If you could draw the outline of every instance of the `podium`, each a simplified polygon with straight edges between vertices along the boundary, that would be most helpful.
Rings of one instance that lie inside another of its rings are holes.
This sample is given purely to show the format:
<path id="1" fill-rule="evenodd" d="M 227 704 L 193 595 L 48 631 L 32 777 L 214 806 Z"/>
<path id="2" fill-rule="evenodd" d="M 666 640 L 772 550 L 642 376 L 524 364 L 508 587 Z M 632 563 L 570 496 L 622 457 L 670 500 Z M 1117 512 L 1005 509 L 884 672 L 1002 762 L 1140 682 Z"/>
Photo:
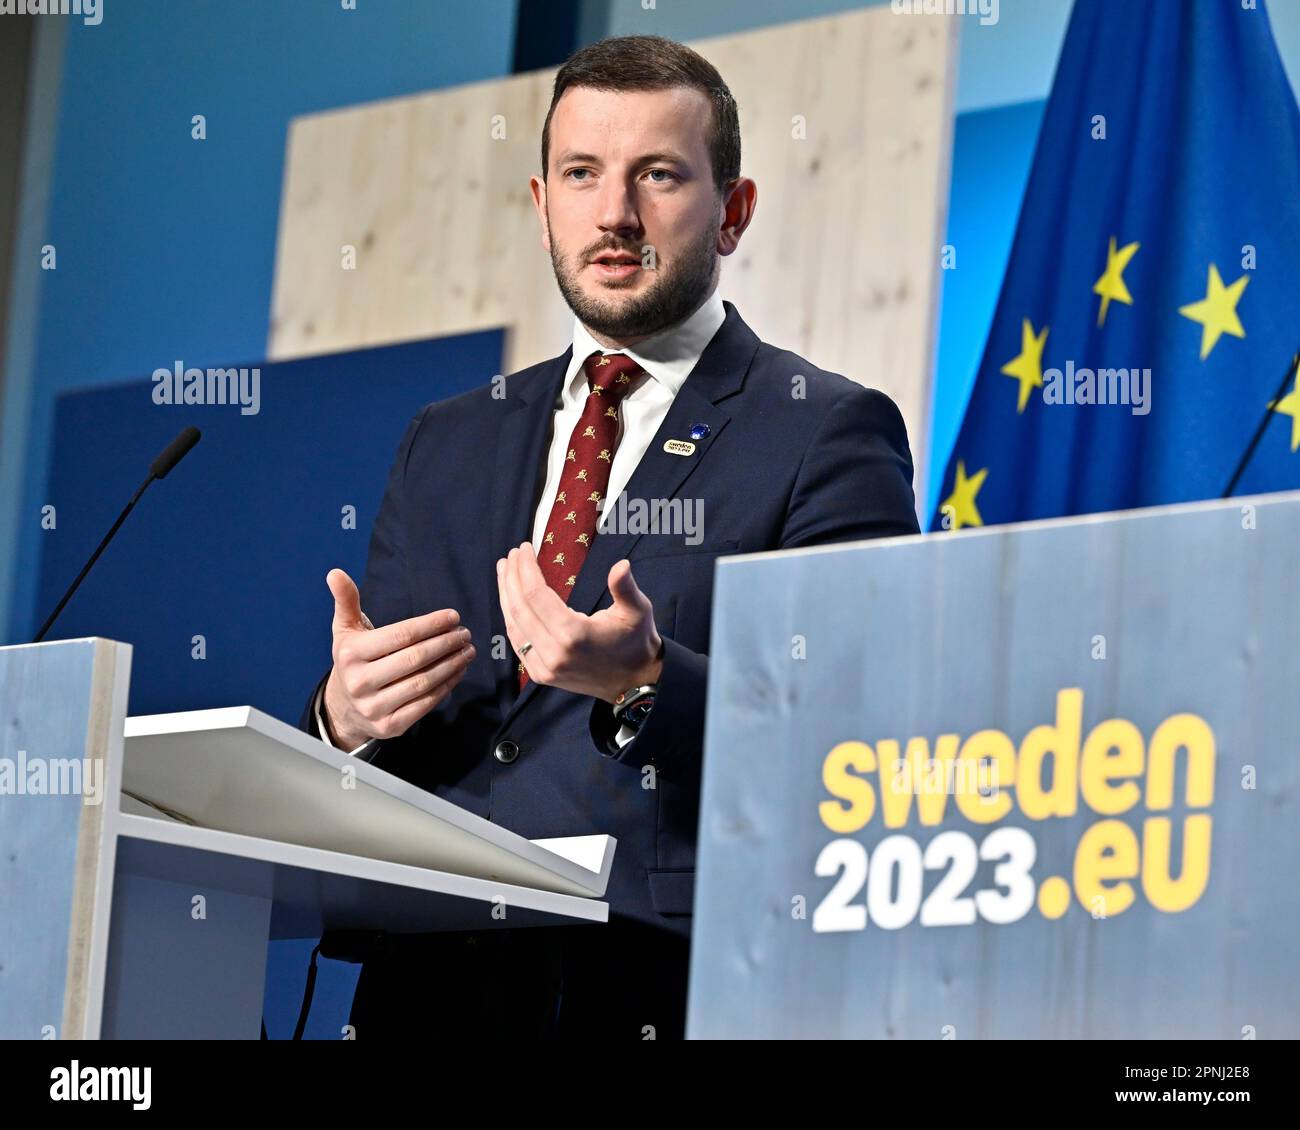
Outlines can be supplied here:
<path id="1" fill-rule="evenodd" d="M 94 638 L 0 648 L 0 870 L 0 1038 L 259 1038 L 268 940 L 319 937 L 327 930 L 348 929 L 401 933 L 527 928 L 609 920 L 605 892 L 616 844 L 608 835 L 528 841 L 249 707 L 125 718 L 132 648 L 124 643 Z"/>
<path id="2" fill-rule="evenodd" d="M 1300 918 L 1300 568 L 1300 494 L 1292 493 L 723 559 L 716 575 L 688 1022 L 690 1037 L 1263 1039 L 1300 1037 L 1300 981 L 1294 974 Z"/>

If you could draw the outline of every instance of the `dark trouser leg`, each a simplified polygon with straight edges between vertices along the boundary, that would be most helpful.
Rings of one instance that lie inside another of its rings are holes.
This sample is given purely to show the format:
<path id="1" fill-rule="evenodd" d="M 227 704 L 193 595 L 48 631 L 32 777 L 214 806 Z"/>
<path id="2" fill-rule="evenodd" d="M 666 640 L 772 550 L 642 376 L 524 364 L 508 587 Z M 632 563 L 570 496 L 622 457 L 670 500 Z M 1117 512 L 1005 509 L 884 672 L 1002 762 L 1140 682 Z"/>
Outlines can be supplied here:
<path id="1" fill-rule="evenodd" d="M 627 919 L 613 919 L 605 926 L 571 927 L 564 947 L 559 1024 L 560 1039 L 667 1040 L 684 1039 L 686 1007 L 689 940 Z"/>
<path id="2" fill-rule="evenodd" d="M 359 1039 L 553 1039 L 561 956 L 553 942 L 541 937 L 548 928 L 423 935 L 390 940 L 384 956 L 363 963 L 349 1019 Z"/>
<path id="3" fill-rule="evenodd" d="M 358 1039 L 461 1039 L 670 1040 L 684 1037 L 689 940 L 623 918 L 605 924 L 414 936 L 391 942 L 385 957 L 364 963 L 349 1018 Z"/>

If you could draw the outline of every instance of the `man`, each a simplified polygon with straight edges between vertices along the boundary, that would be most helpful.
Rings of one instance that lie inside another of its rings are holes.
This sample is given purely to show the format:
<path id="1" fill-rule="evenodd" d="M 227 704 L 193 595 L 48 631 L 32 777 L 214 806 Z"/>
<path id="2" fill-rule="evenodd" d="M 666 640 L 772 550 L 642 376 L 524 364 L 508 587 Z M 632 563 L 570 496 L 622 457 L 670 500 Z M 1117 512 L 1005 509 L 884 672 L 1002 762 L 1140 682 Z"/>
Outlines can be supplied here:
<path id="1" fill-rule="evenodd" d="M 389 941 L 366 958 L 351 1016 L 358 1036 L 454 1034 L 663 1038 L 683 1034 L 714 564 L 719 556 L 918 532 L 903 419 L 888 397 L 760 341 L 718 290 L 721 258 L 734 252 L 755 211 L 756 185 L 742 176 L 736 103 L 716 70 L 694 51 L 656 36 L 605 39 L 577 53 L 559 70 L 542 140 L 542 175 L 530 178 L 543 244 L 576 321 L 567 352 L 508 377 L 503 398 L 487 387 L 423 408 L 403 436 L 373 531 L 363 591 L 341 570 L 332 570 L 334 664 L 302 722 L 337 745 L 528 838 L 608 833 L 617 838 L 608 925 L 472 931 Z M 640 502 L 678 520 L 678 529 L 646 531 L 621 521 Z"/>

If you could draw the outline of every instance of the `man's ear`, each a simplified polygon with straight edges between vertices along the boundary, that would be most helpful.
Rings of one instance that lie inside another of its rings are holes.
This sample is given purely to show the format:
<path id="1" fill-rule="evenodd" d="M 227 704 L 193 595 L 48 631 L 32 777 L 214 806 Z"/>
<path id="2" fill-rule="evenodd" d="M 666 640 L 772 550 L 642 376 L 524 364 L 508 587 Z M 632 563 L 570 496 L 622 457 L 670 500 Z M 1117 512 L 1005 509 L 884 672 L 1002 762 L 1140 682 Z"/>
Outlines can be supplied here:
<path id="1" fill-rule="evenodd" d="M 541 246 L 549 253 L 551 249 L 548 221 L 546 211 L 546 187 L 544 179 L 535 175 L 530 178 L 529 184 L 542 232 Z"/>
<path id="2" fill-rule="evenodd" d="M 738 178 L 728 184 L 723 194 L 723 215 L 716 246 L 720 255 L 730 255 L 735 251 L 742 235 L 753 219 L 757 198 L 757 185 L 751 178 Z"/>

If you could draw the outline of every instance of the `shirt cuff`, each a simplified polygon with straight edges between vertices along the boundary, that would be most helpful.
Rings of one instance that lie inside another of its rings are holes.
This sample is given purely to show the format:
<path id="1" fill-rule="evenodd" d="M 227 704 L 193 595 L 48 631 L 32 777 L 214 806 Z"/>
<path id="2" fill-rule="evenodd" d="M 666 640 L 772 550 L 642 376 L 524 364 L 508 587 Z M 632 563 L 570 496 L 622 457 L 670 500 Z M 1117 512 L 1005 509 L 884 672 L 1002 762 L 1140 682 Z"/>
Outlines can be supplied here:
<path id="1" fill-rule="evenodd" d="M 324 690 L 324 683 L 317 692 L 313 708 L 315 718 L 320 739 L 334 748 L 338 749 L 328 736 L 330 732 L 325 724 L 323 712 Z M 346 752 L 351 756 L 368 753 L 378 745 L 380 739 L 371 739 L 350 751 L 339 751 Z M 362 758 L 369 761 L 368 757 Z"/>
<path id="2" fill-rule="evenodd" d="M 638 731 L 626 724 L 618 723 L 613 713 L 611 704 L 598 700 L 594 700 L 590 718 L 589 729 L 597 750 L 604 756 L 612 759 L 620 756 L 625 748 L 631 744 L 638 735 Z"/>

